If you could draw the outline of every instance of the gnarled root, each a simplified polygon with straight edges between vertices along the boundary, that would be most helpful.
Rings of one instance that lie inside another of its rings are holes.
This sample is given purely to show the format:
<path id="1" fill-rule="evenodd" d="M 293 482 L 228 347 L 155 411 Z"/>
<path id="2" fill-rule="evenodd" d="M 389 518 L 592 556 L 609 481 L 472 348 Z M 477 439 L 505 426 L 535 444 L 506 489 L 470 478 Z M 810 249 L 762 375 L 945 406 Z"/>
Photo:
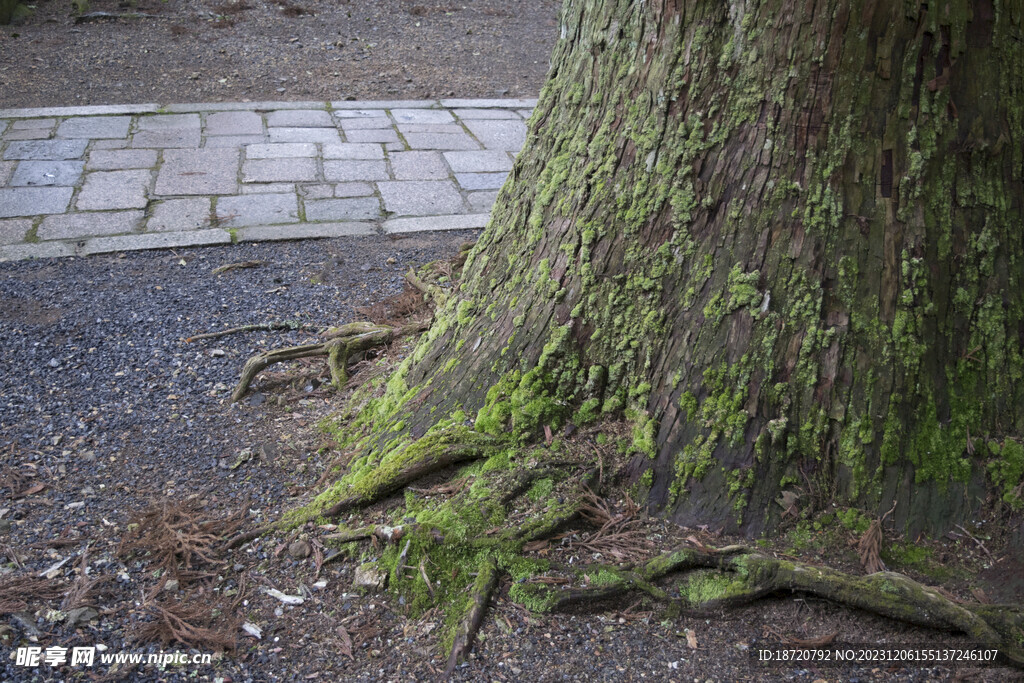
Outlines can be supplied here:
<path id="1" fill-rule="evenodd" d="M 957 603 L 933 589 L 895 572 L 880 572 L 864 576 L 855 576 L 824 567 L 772 558 L 735 546 L 718 550 L 681 549 L 661 555 L 630 571 L 607 565 L 593 565 L 580 570 L 580 576 L 599 573 L 614 580 L 595 587 L 559 589 L 543 583 L 531 583 L 527 590 L 552 612 L 583 602 L 589 603 L 614 597 L 629 591 L 639 590 L 678 609 L 701 612 L 749 602 L 776 592 L 798 592 L 812 595 L 916 625 L 964 633 L 979 644 L 996 649 L 1011 663 L 1019 667 L 1024 666 L 1024 651 L 1018 643 L 1024 634 L 1024 611 L 1020 607 Z M 707 581 L 696 598 L 674 597 L 653 582 L 669 574 L 693 570 L 714 570 L 718 575 L 709 593 Z"/>
<path id="2" fill-rule="evenodd" d="M 349 493 L 319 514 L 329 519 L 352 509 L 369 505 L 429 475 L 449 467 L 485 457 L 496 442 L 494 438 L 459 429 L 465 438 L 453 438 L 451 434 L 444 432 L 424 436 L 419 441 L 397 457 L 405 460 L 405 464 L 394 467 L 379 467 L 350 489 Z M 415 450 L 415 455 L 408 454 L 409 450 Z"/>
<path id="3" fill-rule="evenodd" d="M 240 400 L 245 394 L 257 374 L 272 364 L 309 357 L 327 356 L 334 386 L 341 389 L 348 380 L 347 365 L 350 358 L 357 354 L 389 343 L 394 339 L 405 335 L 423 331 L 426 327 L 426 322 L 397 327 L 382 326 L 363 323 L 356 323 L 329 330 L 324 334 L 327 341 L 272 350 L 258 354 L 249 359 L 244 366 L 238 383 L 231 397 L 232 403 Z"/>
<path id="4" fill-rule="evenodd" d="M 448 676 L 452 674 L 460 661 L 464 660 L 471 650 L 474 638 L 480 627 L 490 602 L 491 596 L 498 582 L 499 574 L 496 562 L 492 558 L 488 558 L 481 563 L 470 596 L 470 606 L 458 628 L 449 656 L 444 675 Z"/>

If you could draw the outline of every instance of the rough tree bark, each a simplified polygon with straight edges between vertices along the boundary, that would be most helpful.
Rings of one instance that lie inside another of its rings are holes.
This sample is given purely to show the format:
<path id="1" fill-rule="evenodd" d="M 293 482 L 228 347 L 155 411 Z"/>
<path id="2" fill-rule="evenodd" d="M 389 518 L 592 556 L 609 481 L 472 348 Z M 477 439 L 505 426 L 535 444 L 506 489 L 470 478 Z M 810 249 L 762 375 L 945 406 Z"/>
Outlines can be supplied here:
<path id="1" fill-rule="evenodd" d="M 525 524 L 501 506 L 540 479 L 548 451 L 492 456 L 497 443 L 529 444 L 566 428 L 624 416 L 634 427 L 625 441 L 628 477 L 652 511 L 678 522 L 756 534 L 804 508 L 835 504 L 882 513 L 896 505 L 892 518 L 905 532 L 943 532 L 995 500 L 1020 508 L 1024 455 L 1024 284 L 1021 270 L 1024 183 L 1024 6 L 1010 0 L 566 0 L 551 72 L 532 118 L 527 142 L 454 291 L 414 351 L 344 430 L 343 441 L 357 456 L 340 482 L 294 519 L 309 518 L 392 483 L 438 448 L 490 461 L 472 472 L 478 483 L 456 495 L 472 499 L 457 520 L 423 512 L 414 494 L 405 500 L 413 515 L 478 550 L 487 543 L 465 537 L 490 526 Z M 532 527 L 497 534 L 491 547 L 538 538 L 576 513 L 560 495 Z M 576 463 L 561 492 L 581 492 L 580 480 L 594 478 L 595 463 Z M 489 561 L 465 549 L 448 558 L 473 567 Z M 437 533 L 411 550 L 436 558 Z M 502 545 L 497 565 L 516 576 L 517 567 Z M 478 481 L 500 469 L 512 472 L 502 485 Z"/>
<path id="2" fill-rule="evenodd" d="M 635 425 L 633 473 L 652 509 L 679 522 L 756 532 L 777 524 L 789 507 L 775 504 L 783 490 L 796 492 L 798 506 L 835 501 L 882 512 L 897 504 L 893 519 L 908 532 L 942 532 L 977 511 L 991 485 L 1018 506 L 1024 424 L 1024 302 L 1021 276 L 1024 133 L 1024 47 L 1021 3 L 996 1 L 752 0 L 731 2 L 571 0 L 564 6 L 560 41 L 522 154 L 466 267 L 462 288 L 395 378 L 375 417 L 416 437 L 456 410 L 475 418 L 477 430 L 535 438 L 545 424 L 558 428 L 624 411 Z"/>

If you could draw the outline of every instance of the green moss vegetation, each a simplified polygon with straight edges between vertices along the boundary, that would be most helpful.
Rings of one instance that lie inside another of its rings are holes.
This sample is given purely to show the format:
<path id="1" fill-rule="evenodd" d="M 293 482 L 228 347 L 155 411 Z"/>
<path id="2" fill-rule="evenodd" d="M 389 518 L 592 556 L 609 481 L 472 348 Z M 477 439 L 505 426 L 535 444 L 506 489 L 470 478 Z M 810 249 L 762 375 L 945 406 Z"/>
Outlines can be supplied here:
<path id="1" fill-rule="evenodd" d="M 988 471 L 994 485 L 1001 494 L 1001 501 L 1016 511 L 1024 509 L 1024 446 L 1020 441 L 1008 438 L 1001 443 L 990 441 L 987 446 L 992 457 L 988 465 Z"/>
<path id="2" fill-rule="evenodd" d="M 549 539 L 579 514 L 585 484 L 614 469 L 603 457 L 630 463 L 629 476 L 645 507 L 689 525 L 724 519 L 728 530 L 754 534 L 786 524 L 785 548 L 804 553 L 847 542 L 893 501 L 909 501 L 897 516 L 907 528 L 938 532 L 981 507 L 974 483 L 986 478 L 1007 512 L 1021 511 L 1024 470 L 1024 390 L 1021 183 L 1024 131 L 1024 54 L 1019 45 L 1020 12 L 991 37 L 994 61 L 984 70 L 965 58 L 967 0 L 942 0 L 923 14 L 918 3 L 859 3 L 846 25 L 827 9 L 799 17 L 804 28 L 785 54 L 764 55 L 778 46 L 775 3 L 696 3 L 684 22 L 641 27 L 654 13 L 625 2 L 566 4 L 564 40 L 533 117 L 530 140 L 458 282 L 444 291 L 429 330 L 388 376 L 356 391 L 342 425 L 329 427 L 353 460 L 333 485 L 286 523 L 343 517 L 355 528 L 362 506 L 379 503 L 404 536 L 379 551 L 362 545 L 360 560 L 376 562 L 413 614 L 447 603 L 446 637 L 451 643 L 494 568 L 513 577 L 510 595 L 533 609 L 554 608 L 564 597 L 532 579 L 548 569 L 544 560 L 523 551 L 527 542 Z M 733 600 L 752 588 L 807 587 L 850 600 L 858 590 L 926 605 L 931 598 L 893 576 L 842 580 L 823 571 L 803 572 L 787 561 L 674 551 L 628 569 L 604 565 L 575 569 L 565 593 L 638 589 L 661 601 L 668 593 L 650 582 L 666 566 L 701 570 L 681 583 L 679 604 L 690 606 Z M 441 475 L 455 485 L 435 494 L 401 490 L 417 476 Z M 887 549 L 895 563 L 922 567 L 928 559 L 904 544 Z M 799 508 L 773 504 L 784 493 L 799 496 Z M 827 575 L 840 592 L 805 583 Z M 939 69 L 965 69 L 945 79 Z"/>

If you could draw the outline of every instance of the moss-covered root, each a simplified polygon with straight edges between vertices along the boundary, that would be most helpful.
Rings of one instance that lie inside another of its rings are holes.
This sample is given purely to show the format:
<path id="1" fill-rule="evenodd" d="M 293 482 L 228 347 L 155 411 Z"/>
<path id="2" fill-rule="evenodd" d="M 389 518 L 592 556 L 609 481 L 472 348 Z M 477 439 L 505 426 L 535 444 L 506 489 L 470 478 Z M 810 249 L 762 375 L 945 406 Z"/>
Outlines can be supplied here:
<path id="1" fill-rule="evenodd" d="M 661 555 L 632 571 L 604 565 L 592 565 L 580 570 L 581 574 L 601 577 L 601 581 L 588 588 L 561 589 L 545 584 L 530 584 L 526 587 L 532 604 L 541 605 L 546 611 L 556 611 L 581 602 L 587 603 L 614 597 L 630 591 L 640 590 L 665 603 L 691 611 L 703 611 L 746 603 L 776 592 L 797 592 L 809 594 L 897 620 L 921 626 L 964 633 L 979 644 L 996 649 L 1013 665 L 1024 668 L 1024 609 L 1018 606 L 957 603 L 935 590 L 898 573 L 880 572 L 865 576 L 854 576 L 827 568 L 771 558 L 734 546 L 717 551 L 679 550 Z M 667 574 L 699 570 L 687 577 L 677 598 L 652 583 Z"/>
<path id="2" fill-rule="evenodd" d="M 350 510 L 372 504 L 424 477 L 452 466 L 483 458 L 491 454 L 500 443 L 496 438 L 459 429 L 455 433 L 443 432 L 428 434 L 382 463 L 350 484 L 339 484 L 346 489 L 338 500 L 318 514 L 329 519 Z"/>
<path id="3" fill-rule="evenodd" d="M 327 341 L 272 350 L 255 355 L 245 363 L 238 383 L 231 397 L 232 403 L 240 400 L 245 394 L 258 373 L 273 364 L 306 357 L 327 356 L 332 376 L 332 382 L 336 388 L 341 388 L 348 379 L 346 367 L 350 358 L 357 354 L 389 343 L 397 337 L 422 331 L 426 328 L 422 322 L 397 328 L 386 326 L 371 325 L 364 323 L 355 323 L 336 328 L 325 333 Z"/>
<path id="4" fill-rule="evenodd" d="M 480 563 L 477 577 L 474 583 L 470 597 L 469 607 L 456 633 L 452 646 L 444 675 L 450 676 L 459 662 L 465 659 L 471 649 L 475 636 L 481 625 L 490 602 L 491 596 L 498 583 L 499 571 L 496 563 L 493 558 L 489 557 Z"/>
<path id="5" fill-rule="evenodd" d="M 668 602 L 675 601 L 665 591 L 654 585 L 654 581 L 670 573 L 706 568 L 720 569 L 729 566 L 729 557 L 736 549 L 732 546 L 718 551 L 704 551 L 681 549 L 660 555 L 633 569 L 624 569 L 608 565 L 590 565 L 580 570 L 580 574 L 602 577 L 602 581 L 587 588 L 559 589 L 546 584 L 533 583 L 523 586 L 522 592 L 529 595 L 531 604 L 542 605 L 545 611 L 560 611 L 578 603 L 590 603 L 612 598 L 631 591 L 640 590 L 661 601 Z"/>

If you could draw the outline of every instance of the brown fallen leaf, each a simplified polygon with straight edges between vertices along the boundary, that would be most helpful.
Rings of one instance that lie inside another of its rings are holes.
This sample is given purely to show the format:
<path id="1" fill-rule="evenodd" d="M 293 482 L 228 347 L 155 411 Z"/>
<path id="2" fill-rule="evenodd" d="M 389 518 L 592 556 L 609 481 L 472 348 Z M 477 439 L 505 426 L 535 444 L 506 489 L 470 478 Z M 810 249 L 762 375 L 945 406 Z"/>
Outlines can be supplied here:
<path id="1" fill-rule="evenodd" d="M 687 644 L 690 649 L 698 649 L 697 639 L 694 631 L 690 629 L 686 629 Z"/>
<path id="2" fill-rule="evenodd" d="M 343 625 L 339 625 L 336 629 L 336 632 L 339 637 L 339 648 L 342 654 L 348 657 L 351 661 L 355 661 L 352 652 L 352 642 L 351 637 L 347 630 Z"/>
<path id="3" fill-rule="evenodd" d="M 804 647 L 808 648 L 821 647 L 832 643 L 840 633 L 836 631 L 832 633 L 813 638 L 804 639 L 792 637 L 783 637 L 787 645 L 793 645 L 799 647 Z"/>
<path id="4" fill-rule="evenodd" d="M 38 483 L 34 485 L 23 491 L 18 492 L 13 498 L 21 498 L 30 496 L 41 492 L 48 486 L 44 483 Z"/>

